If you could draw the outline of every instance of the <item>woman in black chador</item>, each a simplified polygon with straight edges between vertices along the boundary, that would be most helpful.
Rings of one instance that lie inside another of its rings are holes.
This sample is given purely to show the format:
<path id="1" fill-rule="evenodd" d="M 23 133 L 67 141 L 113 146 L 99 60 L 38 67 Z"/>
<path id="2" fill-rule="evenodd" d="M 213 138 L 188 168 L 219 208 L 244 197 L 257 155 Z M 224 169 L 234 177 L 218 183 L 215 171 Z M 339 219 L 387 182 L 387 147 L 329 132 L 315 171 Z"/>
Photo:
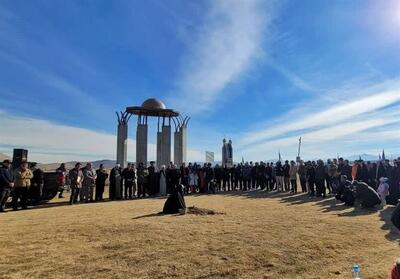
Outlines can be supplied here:
<path id="1" fill-rule="evenodd" d="M 183 187 L 182 185 L 178 185 L 176 186 L 175 186 L 172 192 L 166 201 L 164 205 L 163 212 L 163 214 L 168 214 L 185 213 L 186 209 L 185 200 L 184 201 L 183 191 Z"/>

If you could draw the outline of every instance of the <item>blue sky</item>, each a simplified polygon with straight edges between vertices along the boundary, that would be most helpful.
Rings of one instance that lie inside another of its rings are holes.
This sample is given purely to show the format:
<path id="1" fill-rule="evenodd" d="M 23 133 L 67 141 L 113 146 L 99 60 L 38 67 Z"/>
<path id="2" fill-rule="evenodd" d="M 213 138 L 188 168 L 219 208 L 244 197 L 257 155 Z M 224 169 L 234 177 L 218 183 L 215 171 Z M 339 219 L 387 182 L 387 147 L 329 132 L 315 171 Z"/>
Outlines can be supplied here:
<path id="1" fill-rule="evenodd" d="M 214 151 L 219 159 L 223 136 L 233 139 L 235 159 L 262 160 L 276 158 L 279 149 L 284 158 L 293 159 L 297 152 L 297 138 L 303 137 L 303 158 L 323 158 L 368 153 L 377 155 L 384 147 L 386 154 L 400 155 L 400 1 L 337 0 L 277 1 L 238 0 L 234 1 L 71 1 L 42 1 L 2 0 L 0 7 L 0 153 L 10 153 L 13 146 L 30 148 L 31 159 L 46 162 L 115 158 L 116 111 L 132 105 L 139 105 L 147 98 L 156 97 L 164 101 L 166 105 L 192 117 L 189 127 L 189 160 L 204 160 L 204 150 Z M 133 118 L 130 126 L 129 159 L 134 160 L 134 146 L 135 122 Z M 150 160 L 155 158 L 155 120 L 150 127 Z"/>

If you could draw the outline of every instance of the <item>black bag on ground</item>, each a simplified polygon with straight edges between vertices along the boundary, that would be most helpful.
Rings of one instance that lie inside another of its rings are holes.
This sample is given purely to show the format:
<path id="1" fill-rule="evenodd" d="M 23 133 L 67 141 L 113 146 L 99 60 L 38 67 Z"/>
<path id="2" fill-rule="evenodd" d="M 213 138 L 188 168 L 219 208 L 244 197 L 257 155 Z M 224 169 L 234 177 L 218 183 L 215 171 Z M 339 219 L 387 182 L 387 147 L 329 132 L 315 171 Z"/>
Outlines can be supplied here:
<path id="1" fill-rule="evenodd" d="M 398 203 L 395 209 L 392 213 L 391 220 L 393 224 L 396 228 L 400 230 L 400 203 Z"/>
<path id="2" fill-rule="evenodd" d="M 373 188 L 362 182 L 354 181 L 353 184 L 355 185 L 356 189 L 356 196 L 357 198 L 360 202 L 363 207 L 370 208 L 375 206 L 381 203 L 381 202 L 380 198 L 378 194 Z"/>
<path id="3" fill-rule="evenodd" d="M 182 185 L 177 185 L 174 189 L 170 195 L 167 199 L 164 205 L 163 212 L 163 214 L 175 214 L 180 213 L 185 211 L 186 209 L 185 201 L 183 196 Z"/>

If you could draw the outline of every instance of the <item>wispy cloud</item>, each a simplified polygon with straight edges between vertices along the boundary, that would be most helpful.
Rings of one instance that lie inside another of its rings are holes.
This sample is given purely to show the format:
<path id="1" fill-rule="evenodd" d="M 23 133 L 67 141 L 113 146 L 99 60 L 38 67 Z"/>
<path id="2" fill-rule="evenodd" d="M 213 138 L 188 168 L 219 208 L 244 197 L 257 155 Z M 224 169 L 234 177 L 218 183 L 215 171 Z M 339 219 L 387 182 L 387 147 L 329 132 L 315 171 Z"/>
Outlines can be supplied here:
<path id="1" fill-rule="evenodd" d="M 353 94 L 347 91 L 342 94 L 342 101 L 333 103 L 325 102 L 326 103 L 317 102 L 318 106 L 311 105 L 288 112 L 288 116 L 275 119 L 271 122 L 260 126 L 243 134 L 238 146 L 242 154 L 255 158 L 260 154 L 275 154 L 277 149 L 286 150 L 294 159 L 297 149 L 297 140 L 301 136 L 306 145 L 304 153 L 314 158 L 321 156 L 331 156 L 338 152 L 342 153 L 360 152 L 362 148 L 371 148 L 374 141 L 365 139 L 379 129 L 386 128 L 379 132 L 381 136 L 380 145 L 385 138 L 387 143 L 396 138 L 400 122 L 400 82 L 395 80 L 373 86 L 373 91 L 369 88 L 358 88 Z M 370 146 L 362 146 L 360 142 L 368 142 Z M 359 92 L 364 92 L 364 96 Z"/>
<path id="2" fill-rule="evenodd" d="M 190 107 L 192 113 L 208 110 L 215 100 L 219 99 L 228 85 L 238 81 L 242 75 L 252 67 L 258 57 L 262 55 L 263 51 L 262 47 L 263 37 L 273 17 L 272 5 L 266 5 L 264 1 L 251 0 L 247 1 L 210 1 L 210 9 L 205 19 L 202 31 L 193 41 L 188 52 L 183 61 L 181 78 L 178 82 L 178 97 L 172 100 L 178 108 L 185 108 Z"/>
<path id="3" fill-rule="evenodd" d="M 269 122 L 264 128 L 260 128 L 255 131 L 251 131 L 243 135 L 242 144 L 250 144 L 258 141 L 262 141 L 288 133 L 307 129 L 330 126 L 330 125 L 342 122 L 360 115 L 378 110 L 400 101 L 400 85 L 397 81 L 393 83 L 394 88 L 398 87 L 389 91 L 379 92 L 362 97 L 352 98 L 346 94 L 346 98 L 340 102 L 333 105 L 329 104 L 316 108 L 308 106 L 306 111 L 297 111 L 294 113 L 289 112 L 288 114 L 291 115 L 290 119 L 274 120 L 280 124 L 271 126 Z"/>
<path id="4" fill-rule="evenodd" d="M 116 136 L 109 134 L 71 126 L 56 124 L 48 121 L 35 119 L 10 116 L 3 115 L 0 120 L 0 131 L 7 131 L 1 133 L 0 140 L 0 151 L 9 154 L 14 147 L 26 148 L 30 150 L 30 160 L 46 163 L 53 162 L 59 162 L 73 160 L 77 160 L 86 161 L 104 159 L 115 159 L 116 143 Z M 128 160 L 135 161 L 135 140 L 128 139 Z M 203 160 L 203 152 L 195 150 L 188 150 L 188 159 L 195 161 Z M 155 144 L 148 144 L 149 160 L 155 160 L 156 156 L 156 148 Z"/>

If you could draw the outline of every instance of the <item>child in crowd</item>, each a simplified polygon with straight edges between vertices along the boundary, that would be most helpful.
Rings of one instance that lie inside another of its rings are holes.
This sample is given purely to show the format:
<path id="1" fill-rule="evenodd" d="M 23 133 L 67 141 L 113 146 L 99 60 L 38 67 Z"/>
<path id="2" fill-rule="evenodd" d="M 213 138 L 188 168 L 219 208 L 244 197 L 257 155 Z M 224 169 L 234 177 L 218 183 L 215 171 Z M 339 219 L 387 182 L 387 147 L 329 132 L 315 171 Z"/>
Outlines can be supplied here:
<path id="1" fill-rule="evenodd" d="M 378 188 L 377 191 L 381 199 L 383 207 L 385 204 L 386 206 L 386 198 L 389 194 L 389 186 L 387 182 L 388 180 L 389 179 L 385 177 L 381 177 L 379 180 L 380 183 Z"/>

